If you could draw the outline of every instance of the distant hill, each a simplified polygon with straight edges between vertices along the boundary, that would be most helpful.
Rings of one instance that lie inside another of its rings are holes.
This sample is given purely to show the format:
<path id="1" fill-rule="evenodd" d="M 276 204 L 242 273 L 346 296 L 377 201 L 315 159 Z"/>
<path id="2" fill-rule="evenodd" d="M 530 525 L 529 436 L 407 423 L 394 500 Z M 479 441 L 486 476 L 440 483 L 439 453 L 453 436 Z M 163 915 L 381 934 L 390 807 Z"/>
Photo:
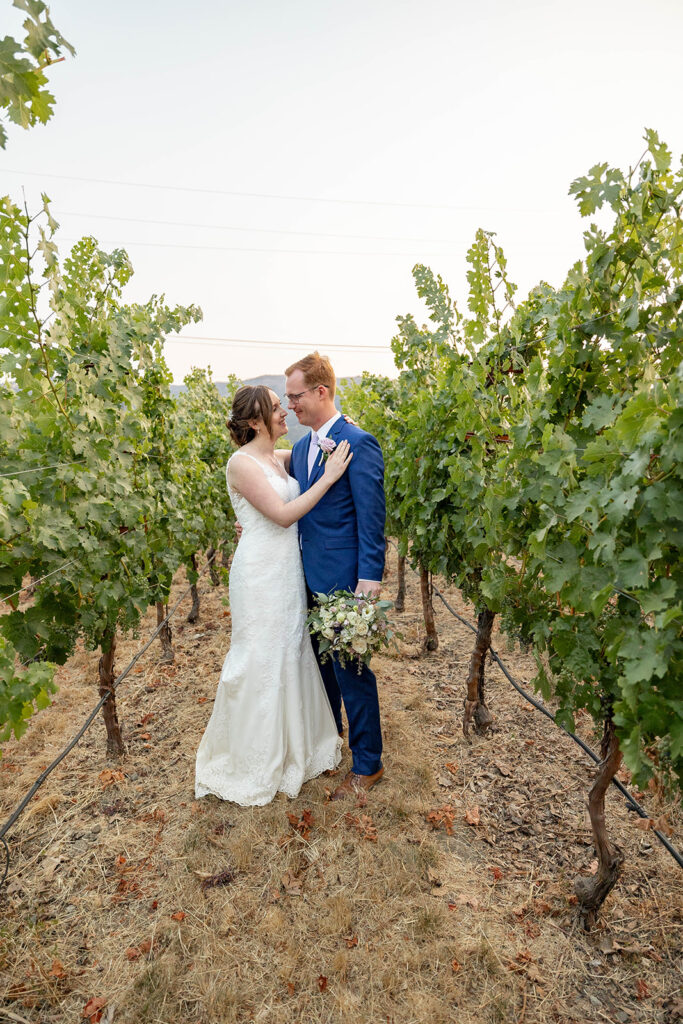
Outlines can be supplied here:
<path id="1" fill-rule="evenodd" d="M 273 390 L 282 401 L 284 397 L 285 387 L 285 375 L 262 375 L 255 378 L 244 380 L 243 384 L 258 385 L 263 385 Z M 307 432 L 308 428 L 300 425 L 294 413 L 289 411 L 287 418 L 288 433 L 286 438 L 294 443 Z M 185 385 L 171 384 L 170 389 L 172 394 L 176 395 L 186 390 Z M 220 394 L 225 395 L 227 392 L 226 383 L 215 381 L 216 386 Z M 360 376 L 351 378 L 341 378 L 339 382 L 342 385 L 344 380 L 360 381 Z M 334 399 L 336 406 L 340 408 L 338 396 Z"/>

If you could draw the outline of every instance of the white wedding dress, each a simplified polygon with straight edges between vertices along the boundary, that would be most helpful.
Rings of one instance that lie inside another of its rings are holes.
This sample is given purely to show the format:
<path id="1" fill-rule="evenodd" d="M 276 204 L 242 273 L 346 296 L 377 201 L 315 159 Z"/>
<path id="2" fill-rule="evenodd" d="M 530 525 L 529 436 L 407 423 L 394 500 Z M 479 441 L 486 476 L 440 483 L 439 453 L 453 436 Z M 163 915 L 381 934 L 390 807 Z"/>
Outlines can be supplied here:
<path id="1" fill-rule="evenodd" d="M 197 798 L 210 794 L 243 805 L 265 805 L 280 791 L 295 798 L 304 782 L 339 764 L 341 743 L 306 627 L 306 593 L 296 523 L 286 529 L 272 522 L 229 485 L 227 491 L 243 532 L 232 561 L 229 588 L 232 623 L 231 645 L 224 662 L 212 714 L 198 750 L 196 760 L 195 793 Z M 246 453 L 237 451 L 231 458 L 252 457 L 281 498 L 287 502 L 299 496 L 298 482 Z"/>

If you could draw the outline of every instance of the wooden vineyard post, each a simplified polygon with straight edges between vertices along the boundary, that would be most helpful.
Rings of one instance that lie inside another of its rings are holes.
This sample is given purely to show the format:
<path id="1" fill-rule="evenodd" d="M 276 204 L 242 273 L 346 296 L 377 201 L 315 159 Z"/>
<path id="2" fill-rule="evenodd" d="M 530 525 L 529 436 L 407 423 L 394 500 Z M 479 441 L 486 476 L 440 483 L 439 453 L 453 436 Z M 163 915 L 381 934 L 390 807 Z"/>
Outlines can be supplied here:
<path id="1" fill-rule="evenodd" d="M 102 707 L 102 712 L 107 734 L 107 755 L 118 757 L 124 754 L 126 749 L 122 737 L 117 712 L 115 692 L 112 686 L 115 680 L 114 667 L 116 644 L 116 633 L 113 629 L 104 638 L 101 646 L 102 652 L 98 665 L 99 687 L 99 694 L 101 698 L 108 694 L 109 698 Z"/>
<path id="2" fill-rule="evenodd" d="M 485 702 L 485 667 L 486 655 L 490 647 L 492 629 L 495 617 L 495 613 L 484 607 L 478 616 L 478 625 L 474 648 L 470 660 L 467 681 L 467 694 L 465 702 L 463 721 L 463 731 L 465 736 L 469 738 L 469 730 L 473 720 L 475 732 L 483 734 L 492 726 L 494 719 Z"/>
<path id="3" fill-rule="evenodd" d="M 624 857 L 620 848 L 609 840 L 606 829 L 605 814 L 605 793 L 621 764 L 622 756 L 611 713 L 605 719 L 601 749 L 602 761 L 598 768 L 597 775 L 589 793 L 588 806 L 595 848 L 598 859 L 598 869 L 595 875 L 588 878 L 581 877 L 575 881 L 574 887 L 583 915 L 584 926 L 587 930 L 594 924 L 598 910 L 617 882 L 622 869 Z"/>
<path id="4" fill-rule="evenodd" d="M 159 637 L 162 649 L 162 656 L 160 660 L 162 664 L 169 664 L 174 662 L 174 653 L 172 645 L 172 631 L 168 622 L 160 630 Z M 161 602 L 156 602 L 157 620 L 157 627 L 161 624 L 168 613 L 168 606 Z"/>
<path id="5" fill-rule="evenodd" d="M 420 580 L 423 611 L 426 630 L 425 646 L 426 650 L 431 651 L 437 650 L 439 642 L 435 624 L 435 619 L 431 593 L 431 575 L 426 568 L 420 565 Z"/>

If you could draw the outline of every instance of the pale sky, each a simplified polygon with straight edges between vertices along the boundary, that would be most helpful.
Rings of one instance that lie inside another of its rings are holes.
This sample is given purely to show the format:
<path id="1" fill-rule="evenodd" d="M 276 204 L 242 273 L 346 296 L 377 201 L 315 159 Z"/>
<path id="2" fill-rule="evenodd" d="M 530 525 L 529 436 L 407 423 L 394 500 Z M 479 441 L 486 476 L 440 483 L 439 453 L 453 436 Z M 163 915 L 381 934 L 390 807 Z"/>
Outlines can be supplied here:
<path id="1" fill-rule="evenodd" d="M 644 127 L 654 127 L 679 160 L 683 147 L 682 0 L 573 0 L 569 2 L 426 0 L 135 0 L 52 0 L 51 18 L 78 52 L 48 72 L 57 110 L 49 125 L 26 132 L 10 125 L 8 148 L 0 156 L 0 192 L 37 206 L 41 190 L 51 197 L 64 252 L 76 238 L 92 233 L 104 248 L 127 247 L 136 271 L 125 297 L 134 302 L 162 292 L 171 303 L 197 303 L 205 317 L 165 349 L 176 382 L 194 365 L 212 367 L 216 379 L 281 372 L 288 363 L 316 347 L 330 356 L 339 375 L 394 371 L 389 347 L 397 315 L 412 312 L 424 319 L 410 271 L 420 261 L 442 275 L 461 302 L 465 293 L 465 253 L 478 226 L 496 231 L 521 297 L 542 278 L 556 285 L 583 251 L 581 219 L 567 193 L 571 180 L 602 160 L 626 168 L 642 155 Z M 4 1 L 0 34 L 20 34 L 21 13 Z"/>

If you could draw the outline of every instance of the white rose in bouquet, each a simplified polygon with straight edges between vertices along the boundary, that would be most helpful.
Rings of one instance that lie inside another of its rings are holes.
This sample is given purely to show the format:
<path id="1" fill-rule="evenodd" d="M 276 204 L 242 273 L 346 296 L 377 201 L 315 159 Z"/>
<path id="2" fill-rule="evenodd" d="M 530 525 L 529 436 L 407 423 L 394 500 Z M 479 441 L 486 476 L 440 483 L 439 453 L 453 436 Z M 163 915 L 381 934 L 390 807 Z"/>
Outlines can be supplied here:
<path id="1" fill-rule="evenodd" d="M 307 617 L 308 630 L 317 637 L 319 653 L 322 661 L 334 656 L 342 666 L 350 663 L 355 666 L 360 674 L 363 664 L 368 664 L 373 654 L 388 646 L 393 634 L 385 612 L 393 602 L 370 599 L 359 600 L 349 591 L 338 591 L 331 594 L 316 594 L 317 602 Z"/>

